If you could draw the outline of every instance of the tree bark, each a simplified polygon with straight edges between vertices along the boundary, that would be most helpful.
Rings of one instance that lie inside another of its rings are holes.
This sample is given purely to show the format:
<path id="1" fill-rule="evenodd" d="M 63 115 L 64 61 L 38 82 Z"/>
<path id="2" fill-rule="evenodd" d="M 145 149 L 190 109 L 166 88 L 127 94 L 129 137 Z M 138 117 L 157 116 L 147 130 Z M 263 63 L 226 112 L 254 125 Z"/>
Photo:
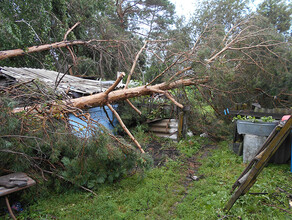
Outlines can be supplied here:
<path id="1" fill-rule="evenodd" d="M 156 92 L 152 91 L 164 91 L 180 87 L 194 85 L 202 84 L 207 82 L 209 78 L 197 79 L 191 78 L 193 79 L 182 79 L 169 83 L 166 82 L 147 87 L 143 86 L 132 88 L 124 89 L 113 91 L 109 93 L 104 92 L 84 97 L 74 99 L 66 100 L 61 103 L 52 103 L 52 107 L 47 111 L 50 113 L 57 113 L 61 111 L 66 111 L 67 106 L 69 106 L 81 109 L 106 105 L 108 103 L 112 103 L 136 97 L 150 95 Z M 13 113 L 24 111 L 24 110 L 28 111 L 34 108 L 41 109 L 41 105 L 36 107 L 32 107 L 24 109 L 25 108 L 18 108 L 14 109 Z"/>
<path id="2" fill-rule="evenodd" d="M 63 41 L 50 44 L 48 44 L 37 46 L 33 46 L 26 49 L 25 50 L 21 49 L 17 49 L 2 51 L 0 51 L 0 60 L 1 60 L 13 57 L 24 55 L 28 53 L 39 52 L 53 48 L 60 48 L 68 46 L 77 45 L 82 45 L 87 43 L 87 41 L 77 40 L 73 40 L 75 41 Z"/>
<path id="3" fill-rule="evenodd" d="M 29 47 L 23 50 L 24 49 L 16 49 L 10 50 L 0 51 L 0 60 L 23 55 L 30 53 L 36 52 L 40 52 L 46 50 L 48 50 L 52 48 L 59 48 L 71 46 L 76 45 L 85 45 L 94 42 L 117 42 L 117 40 L 99 40 L 93 39 L 88 41 L 80 40 L 66 41 L 54 42 L 56 43 L 42 45 Z"/>
<path id="4" fill-rule="evenodd" d="M 78 98 L 70 100 L 70 102 L 73 107 L 81 108 L 100 106 L 106 105 L 104 104 L 109 103 L 113 103 L 119 101 L 120 101 L 131 98 L 142 96 L 153 94 L 153 90 L 168 90 L 179 87 L 183 86 L 187 86 L 205 83 L 209 80 L 207 78 L 205 79 L 183 79 L 170 83 L 163 83 L 152 86 L 147 87 L 143 86 L 132 88 L 127 89 L 123 90 L 119 90 L 113 91 L 107 95 L 104 93 L 99 93 L 94 95 L 83 97 Z"/>

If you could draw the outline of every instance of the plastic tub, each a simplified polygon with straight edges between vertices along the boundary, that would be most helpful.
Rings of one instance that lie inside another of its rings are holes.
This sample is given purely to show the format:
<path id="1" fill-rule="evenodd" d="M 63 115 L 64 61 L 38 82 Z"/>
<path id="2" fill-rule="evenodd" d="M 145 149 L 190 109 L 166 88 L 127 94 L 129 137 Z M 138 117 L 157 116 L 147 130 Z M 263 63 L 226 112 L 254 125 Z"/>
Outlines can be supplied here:
<path id="1" fill-rule="evenodd" d="M 270 134 L 273 130 L 278 124 L 278 122 L 277 121 L 273 122 L 255 122 L 240 120 L 238 120 L 237 123 L 237 129 L 239 134 L 247 134 L 261 136 L 269 136 Z"/>

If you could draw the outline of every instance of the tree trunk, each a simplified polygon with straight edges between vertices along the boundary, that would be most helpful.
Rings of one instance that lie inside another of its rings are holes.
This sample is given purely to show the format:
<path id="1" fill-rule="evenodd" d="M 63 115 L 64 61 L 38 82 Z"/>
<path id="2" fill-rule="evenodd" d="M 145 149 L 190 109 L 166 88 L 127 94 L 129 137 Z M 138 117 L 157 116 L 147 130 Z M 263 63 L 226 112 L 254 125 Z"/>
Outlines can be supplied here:
<path id="1" fill-rule="evenodd" d="M 48 50 L 52 48 L 59 48 L 71 46 L 76 45 L 85 45 L 94 42 L 118 42 L 115 40 L 99 40 L 93 39 L 88 41 L 78 40 L 68 41 L 54 42 L 56 43 L 42 45 L 29 47 L 23 50 L 24 49 L 16 49 L 10 50 L 0 51 L 0 60 L 23 55 L 30 53 L 36 52 L 40 52 L 46 50 Z"/>
<path id="2" fill-rule="evenodd" d="M 106 105 L 108 103 L 113 103 L 119 101 L 125 100 L 131 98 L 153 94 L 155 90 L 162 90 L 164 91 L 180 87 L 201 84 L 208 82 L 208 78 L 200 79 L 196 79 L 181 79 L 174 82 L 169 83 L 163 82 L 165 83 L 157 84 L 152 86 L 144 87 L 146 86 L 134 87 L 136 88 L 123 89 L 110 92 L 107 95 L 107 91 L 100 93 L 84 97 L 68 100 L 63 101 L 63 105 L 74 107 L 82 109 L 91 107 L 102 106 Z M 56 113 L 65 110 L 64 106 L 62 107 L 60 103 L 52 103 L 53 109 L 48 109 L 49 113 Z M 17 108 L 12 112 L 19 112 L 25 110 L 32 110 L 33 107 L 29 108 Z M 38 109 L 41 109 L 41 106 L 37 106 Z"/>
<path id="3" fill-rule="evenodd" d="M 106 104 L 107 103 L 113 103 L 119 101 L 120 101 L 131 98 L 142 96 L 149 95 L 154 93 L 153 90 L 168 90 L 179 87 L 192 85 L 201 84 L 207 82 L 207 79 L 197 80 L 199 79 L 183 79 L 170 83 L 163 83 L 152 86 L 147 87 L 143 86 L 132 88 L 121 90 L 112 91 L 107 97 L 105 93 L 99 93 L 94 95 L 83 97 L 78 98 L 70 100 L 71 104 L 74 107 L 81 108 L 89 107 L 102 106 Z"/>
<path id="4" fill-rule="evenodd" d="M 21 49 L 17 49 L 2 51 L 0 51 L 0 60 L 1 60 L 13 57 L 24 55 L 28 53 L 39 52 L 53 48 L 58 48 L 75 45 L 80 45 L 88 43 L 85 41 L 80 40 L 76 40 L 74 41 L 63 41 L 50 44 L 48 44 L 37 46 L 33 46 L 26 49 L 25 50 Z"/>

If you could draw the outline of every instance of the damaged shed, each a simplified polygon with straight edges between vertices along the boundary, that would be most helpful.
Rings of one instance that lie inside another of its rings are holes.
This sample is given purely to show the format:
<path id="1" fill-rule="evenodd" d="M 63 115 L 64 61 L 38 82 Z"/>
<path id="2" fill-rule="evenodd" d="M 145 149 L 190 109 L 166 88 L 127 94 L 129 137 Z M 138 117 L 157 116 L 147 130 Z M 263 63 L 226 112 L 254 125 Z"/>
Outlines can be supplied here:
<path id="1" fill-rule="evenodd" d="M 73 76 L 59 72 L 44 69 L 24 68 L 4 67 L 0 67 L 0 86 L 7 85 L 17 82 L 25 82 L 33 80 L 38 80 L 42 82 L 52 89 L 56 89 L 60 93 L 65 93 L 69 95 L 73 98 L 76 98 L 82 96 L 90 95 L 106 91 L 115 81 L 103 81 L 100 79 L 94 80 L 86 79 L 78 77 Z M 122 88 L 125 84 L 119 83 L 117 88 Z"/>
<path id="2" fill-rule="evenodd" d="M 42 69 L 26 68 L 0 67 L 0 86 L 5 87 L 17 83 L 23 83 L 31 81 L 36 80 L 40 81 L 60 95 L 65 95 L 71 98 L 77 98 L 83 96 L 91 95 L 106 91 L 115 81 L 103 81 L 100 79 L 94 80 L 77 77 L 54 71 Z M 97 121 L 109 130 L 113 130 L 116 121 L 113 114 L 107 106 L 103 107 L 93 107 L 86 110 L 85 112 L 90 114 L 91 118 Z M 73 114 L 69 114 L 69 123 L 73 126 L 73 130 L 78 131 L 78 135 L 87 136 L 79 131 L 86 131 L 87 123 L 81 120 Z M 124 85 L 121 81 L 116 88 L 120 88 L 124 87 Z M 118 107 L 115 104 L 114 107 Z"/>

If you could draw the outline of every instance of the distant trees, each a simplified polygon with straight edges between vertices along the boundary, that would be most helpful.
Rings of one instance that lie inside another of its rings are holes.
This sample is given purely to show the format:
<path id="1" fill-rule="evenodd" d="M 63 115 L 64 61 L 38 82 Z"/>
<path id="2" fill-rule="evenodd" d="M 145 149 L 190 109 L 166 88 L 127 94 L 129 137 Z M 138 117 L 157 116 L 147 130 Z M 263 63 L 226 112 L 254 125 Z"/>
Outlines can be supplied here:
<path id="1" fill-rule="evenodd" d="M 290 30 L 290 34 L 291 32 L 291 24 L 292 16 L 291 18 L 292 10 L 292 3 L 287 3 L 287 1 L 280 0 L 265 0 L 260 4 L 258 9 L 257 10 L 258 13 L 263 16 L 267 18 L 268 18 L 269 22 L 281 33 L 285 32 Z"/>
<path id="2" fill-rule="evenodd" d="M 269 0 L 265 1 L 261 4 L 256 13 L 249 9 L 248 1 L 218 0 L 212 1 L 202 1 L 199 8 L 195 12 L 193 24 L 195 26 L 194 41 L 198 42 L 196 46 L 196 51 L 192 57 L 194 73 L 198 75 L 208 75 L 212 79 L 208 86 L 200 89 L 206 99 L 219 109 L 218 112 L 223 112 L 223 108 L 232 108 L 237 104 L 258 102 L 264 107 L 288 107 L 292 105 L 292 97 L 291 90 L 292 86 L 291 59 L 291 37 L 281 34 L 291 30 L 291 7 L 283 1 L 275 1 Z"/>
<path id="3" fill-rule="evenodd" d="M 116 10 L 117 15 L 119 19 L 119 23 L 122 28 L 134 33 L 143 35 L 148 38 L 152 38 L 163 32 L 168 30 L 169 25 L 173 24 L 174 20 L 174 5 L 167 0 L 155 0 L 157 1 L 149 0 L 136 0 L 132 1 L 120 0 L 115 0 Z"/>
<path id="4" fill-rule="evenodd" d="M 115 40 L 120 43 L 114 44 L 104 42 L 94 46 L 82 47 L 76 47 L 65 50 L 55 49 L 52 48 L 49 52 L 38 53 L 23 57 L 13 58 L 2 61 L 0 65 L 15 66 L 24 66 L 53 69 L 63 72 L 67 71 L 71 65 L 74 65 L 73 72 L 78 75 L 88 75 L 105 78 L 113 78 L 117 71 L 130 71 L 131 65 L 131 61 L 135 58 L 135 53 L 143 43 L 140 37 L 144 35 L 153 39 L 161 32 L 166 31 L 168 27 L 173 21 L 174 6 L 168 0 L 154 1 L 119 1 L 103 0 L 99 1 L 93 0 L 58 0 L 38 1 L 2 0 L 0 3 L 0 31 L 1 35 L 0 44 L 0 51 L 4 50 L 20 48 L 25 51 L 27 47 L 34 46 L 62 41 L 67 30 L 79 21 L 81 23 L 71 31 L 67 37 L 67 40 L 88 40 L 92 39 L 105 40 Z"/>
<path id="5" fill-rule="evenodd" d="M 206 99 L 213 102 L 219 108 L 229 107 L 237 103 L 258 101 L 265 106 L 289 106 L 291 102 L 291 55 L 290 51 L 291 35 L 291 5 L 283 1 L 267 0 L 262 2 L 255 11 L 250 9 L 249 0 L 223 0 L 201 1 L 194 13 L 193 19 L 188 23 L 180 19 L 174 20 L 174 5 L 167 0 L 154 1 L 150 0 L 136 0 L 132 1 L 124 0 L 69 0 L 26 1 L 14 0 L 1 0 L 0 5 L 1 9 L 0 16 L 0 50 L 20 48 L 26 51 L 29 46 L 34 46 L 62 41 L 69 28 L 74 27 L 66 36 L 67 40 L 85 40 L 97 39 L 96 43 L 58 49 L 51 48 L 48 52 L 43 52 L 1 61 L 0 65 L 38 67 L 58 70 L 65 73 L 70 69 L 72 74 L 108 78 L 114 78 L 117 71 L 124 71 L 126 74 L 136 72 L 132 77 L 147 82 L 153 81 L 158 83 L 172 79 L 175 73 L 185 68 L 193 67 L 184 74 L 195 76 L 208 75 L 213 79 L 208 85 L 200 89 Z M 133 62 L 138 52 L 142 48 L 133 70 Z"/>

